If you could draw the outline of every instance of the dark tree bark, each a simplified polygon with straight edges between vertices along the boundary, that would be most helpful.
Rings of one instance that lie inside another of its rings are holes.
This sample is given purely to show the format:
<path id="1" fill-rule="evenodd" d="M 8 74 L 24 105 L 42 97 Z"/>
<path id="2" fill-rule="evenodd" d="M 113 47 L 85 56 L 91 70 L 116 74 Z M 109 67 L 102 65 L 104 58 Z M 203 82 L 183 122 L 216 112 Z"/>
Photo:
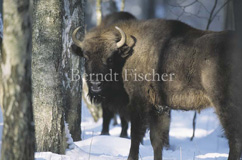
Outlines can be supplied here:
<path id="1" fill-rule="evenodd" d="M 242 92 L 242 87 L 241 83 L 242 75 L 242 65 L 241 61 L 242 57 L 242 15 L 242 1 L 240 0 L 233 0 L 234 17 L 235 23 L 234 21 L 235 26 L 235 30 L 238 37 L 238 41 L 237 46 L 235 49 L 235 53 L 232 53 L 233 57 L 233 61 L 232 63 L 236 68 L 232 73 L 231 75 L 233 78 L 231 82 L 231 83 L 235 84 L 236 88 L 240 87 L 239 90 L 241 92 L 237 93 L 238 96 L 236 100 L 241 98 Z M 241 134 L 239 138 L 242 143 L 242 136 Z M 241 154 L 240 159 L 242 159 L 242 154 L 240 153 Z M 241 103 L 240 106 L 238 105 L 240 108 L 241 110 Z M 234 152 L 232 151 L 230 150 L 230 152 Z"/>
<path id="2" fill-rule="evenodd" d="M 147 13 L 148 11 L 147 17 L 148 19 L 155 18 L 155 14 L 156 8 L 155 10 L 156 5 L 155 0 L 149 0 L 148 10 Z"/>
<path id="3" fill-rule="evenodd" d="M 118 9 L 115 1 L 114 0 L 110 0 L 109 3 L 109 9 L 110 13 L 117 12 L 118 12 Z"/>
<path id="4" fill-rule="evenodd" d="M 81 114 L 82 94 L 81 96 L 82 88 L 82 78 L 77 81 L 71 81 L 72 71 L 81 73 L 83 71 L 81 70 L 82 66 L 81 59 L 76 55 L 71 53 L 72 38 L 71 38 L 73 30 L 79 26 L 81 26 L 81 30 L 80 39 L 84 36 L 85 29 L 84 8 L 84 0 L 74 0 L 70 1 L 68 0 L 64 0 L 63 21 L 63 30 L 62 34 L 63 44 L 62 61 L 63 77 L 64 93 L 65 115 L 66 121 L 68 124 L 70 132 L 74 141 L 81 140 Z"/>
<path id="5" fill-rule="evenodd" d="M 148 19 L 155 18 L 155 0 L 143 0 L 142 2 L 141 0 L 142 12 L 144 19 Z"/>
<path id="6" fill-rule="evenodd" d="M 235 28 L 238 34 L 239 34 L 240 40 L 242 39 L 242 15 L 241 17 L 242 13 L 242 1 L 240 0 L 235 0 L 233 1 L 234 7 L 233 5 L 234 9 L 234 16 L 235 24 Z"/>
<path id="7" fill-rule="evenodd" d="M 6 0 L 4 3 L 4 31 L 3 48 L 1 68 L 2 70 L 2 100 L 4 120 L 4 126 L 2 140 L 2 147 L 1 160 L 33 160 L 35 147 L 34 136 L 34 130 L 32 102 L 31 75 L 31 54 L 32 44 L 31 27 L 31 19 L 30 0 Z"/>
<path id="8" fill-rule="evenodd" d="M 51 151 L 51 152 L 64 154 L 67 146 L 66 141 L 65 135 L 64 120 L 64 109 L 62 77 L 62 17 L 63 2 L 56 0 L 47 1 L 45 0 L 34 0 L 33 7 L 34 5 L 33 22 L 33 45 L 32 68 L 33 92 L 34 116 L 35 116 L 37 151 Z"/>
<path id="9" fill-rule="evenodd" d="M 234 19 L 235 29 L 236 33 L 238 37 L 238 42 L 236 50 L 236 54 L 234 55 L 236 55 L 234 59 L 234 64 L 238 66 L 238 68 L 242 69 L 242 65 L 241 61 L 242 57 L 242 27 L 242 1 L 240 0 L 233 0 Z M 241 76 L 241 70 L 240 70 L 238 72 Z M 237 74 L 235 73 L 234 73 L 235 75 Z M 241 58 L 238 58 L 239 57 Z"/>
<path id="10" fill-rule="evenodd" d="M 229 1 L 224 12 L 224 29 L 227 30 L 234 30 L 235 28 L 234 24 L 234 20 L 233 1 Z"/>

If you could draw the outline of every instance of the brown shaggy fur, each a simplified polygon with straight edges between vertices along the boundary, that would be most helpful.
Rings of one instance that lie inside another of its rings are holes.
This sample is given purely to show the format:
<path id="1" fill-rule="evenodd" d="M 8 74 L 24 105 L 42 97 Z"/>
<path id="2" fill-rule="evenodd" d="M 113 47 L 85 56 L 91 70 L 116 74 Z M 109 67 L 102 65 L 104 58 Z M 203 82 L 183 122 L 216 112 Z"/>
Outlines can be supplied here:
<path id="1" fill-rule="evenodd" d="M 239 54 L 235 55 L 234 46 L 236 42 L 235 37 L 233 32 L 211 32 L 198 30 L 178 21 L 170 20 L 152 19 L 154 20 L 140 21 L 131 20 L 111 25 L 104 29 L 96 28 L 89 32 L 86 36 L 83 42 L 83 54 L 87 58 L 86 69 L 88 73 L 107 73 L 110 67 L 120 74 L 119 81 L 110 83 L 105 88 L 113 94 L 120 94 L 127 95 L 128 99 L 123 100 L 115 99 L 108 99 L 117 103 L 123 111 L 124 107 L 131 114 L 125 114 L 131 121 L 131 146 L 128 160 L 138 160 L 139 145 L 147 127 L 149 125 L 152 145 L 154 150 L 154 159 L 158 160 L 162 159 L 162 150 L 164 142 L 165 129 L 169 126 L 169 119 L 166 113 L 157 114 L 155 106 L 167 106 L 172 109 L 193 110 L 199 110 L 211 106 L 215 108 L 222 124 L 229 142 L 230 149 L 229 160 L 240 160 L 242 149 L 242 96 L 241 69 L 233 64 L 234 60 L 242 57 Z M 174 81 L 134 81 L 130 75 L 128 81 L 124 81 L 126 69 L 136 69 L 135 73 L 152 73 L 153 69 L 157 73 L 161 74 L 166 73 L 175 73 Z M 123 30 L 128 38 L 125 45 L 121 48 L 117 48 L 116 43 L 121 37 L 115 26 L 117 26 Z M 113 60 L 110 65 L 106 65 L 108 58 Z"/>

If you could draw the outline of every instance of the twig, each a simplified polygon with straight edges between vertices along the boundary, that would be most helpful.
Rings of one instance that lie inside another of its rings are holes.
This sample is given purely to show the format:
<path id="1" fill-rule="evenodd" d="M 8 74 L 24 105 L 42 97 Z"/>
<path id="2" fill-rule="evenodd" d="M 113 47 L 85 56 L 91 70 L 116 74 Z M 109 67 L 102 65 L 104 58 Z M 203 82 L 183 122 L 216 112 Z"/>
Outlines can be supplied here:
<path id="1" fill-rule="evenodd" d="M 206 28 L 206 30 L 208 30 L 210 25 L 212 21 L 213 14 L 216 8 L 218 0 L 215 0 L 214 6 L 213 7 L 210 13 L 210 14 Z"/>
<path id="2" fill-rule="evenodd" d="M 200 1 L 196 0 L 186 5 L 174 5 L 169 3 L 167 4 L 173 7 L 180 7 L 185 8 L 190 6 Z"/>
<path id="3" fill-rule="evenodd" d="M 208 9 L 204 6 L 205 5 L 198 0 L 196 0 L 188 4 L 184 5 L 181 4 L 177 5 L 172 4 L 168 3 L 168 5 L 174 8 L 178 7 L 182 9 L 182 12 L 178 15 L 174 13 L 172 9 L 171 10 L 169 6 L 169 8 L 170 12 L 174 15 L 177 16 L 178 21 L 182 15 L 187 14 L 189 16 L 194 16 L 198 18 L 204 19 L 208 19 L 206 17 L 198 16 L 200 12 L 201 8 L 201 7 L 205 9 L 206 11 L 206 12 L 210 13 Z M 190 12 L 186 12 L 186 8 L 191 6 L 195 4 L 198 3 L 199 5 L 199 9 L 197 13 L 195 14 L 194 14 Z M 183 1 L 182 3 L 184 3 Z"/>
<path id="4" fill-rule="evenodd" d="M 229 1 L 230 1 L 232 0 L 228 0 L 222 5 L 221 6 L 216 12 L 214 12 L 217 4 L 217 0 L 215 0 L 215 3 L 213 8 L 210 14 L 209 20 L 208 21 L 206 29 L 207 31 L 209 28 L 211 23 L 220 11 L 227 5 Z"/>
<path id="5" fill-rule="evenodd" d="M 192 141 L 195 135 L 196 123 L 196 119 L 197 111 L 195 111 L 193 119 L 193 134 L 190 140 Z"/>
<path id="6" fill-rule="evenodd" d="M 216 17 L 219 12 L 227 5 L 229 1 L 230 1 L 232 0 L 227 0 L 214 14 L 212 18 L 212 20 Z"/>

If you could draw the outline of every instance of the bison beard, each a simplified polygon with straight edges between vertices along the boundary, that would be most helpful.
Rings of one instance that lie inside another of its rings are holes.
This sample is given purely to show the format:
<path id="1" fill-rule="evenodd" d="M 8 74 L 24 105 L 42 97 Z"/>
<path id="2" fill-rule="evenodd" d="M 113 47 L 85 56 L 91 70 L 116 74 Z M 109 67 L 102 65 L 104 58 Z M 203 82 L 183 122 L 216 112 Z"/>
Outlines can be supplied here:
<path id="1" fill-rule="evenodd" d="M 241 90 L 242 92 L 241 73 L 231 78 L 231 74 L 242 70 L 233 64 L 233 60 L 241 58 L 241 54 L 235 54 L 234 46 L 237 42 L 233 32 L 219 32 L 203 31 L 195 29 L 179 21 L 154 19 L 155 20 L 139 21 L 132 20 L 118 23 L 101 29 L 97 27 L 86 34 L 85 38 L 82 42 L 76 39 L 75 36 L 78 29 L 73 32 L 73 42 L 83 50 L 83 55 L 87 60 L 85 66 L 87 73 L 107 73 L 110 68 L 122 75 L 126 69 L 135 69 L 139 73 L 152 73 L 153 68 L 158 74 L 167 73 L 175 73 L 175 79 L 171 82 L 155 81 L 123 81 L 121 75 L 119 81 L 106 86 L 110 92 L 110 97 L 106 97 L 106 104 L 116 104 L 120 114 L 131 120 L 131 146 L 128 160 L 138 160 L 139 146 L 146 129 L 150 127 L 150 137 L 154 152 L 154 160 L 162 160 L 162 152 L 170 122 L 169 115 L 165 111 L 157 115 L 156 106 L 168 106 L 172 109 L 191 110 L 200 110 L 210 106 L 214 106 L 229 141 L 230 152 L 228 160 L 239 160 L 242 150 L 242 107 Z M 103 86 L 108 82 L 101 82 Z M 104 94 L 102 91 L 98 94 Z"/>

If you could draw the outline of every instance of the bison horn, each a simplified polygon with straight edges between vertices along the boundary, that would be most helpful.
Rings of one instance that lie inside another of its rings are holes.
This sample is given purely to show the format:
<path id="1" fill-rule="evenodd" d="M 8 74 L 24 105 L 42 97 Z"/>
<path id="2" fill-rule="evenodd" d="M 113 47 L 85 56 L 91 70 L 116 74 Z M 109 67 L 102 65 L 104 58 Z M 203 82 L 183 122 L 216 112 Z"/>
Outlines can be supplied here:
<path id="1" fill-rule="evenodd" d="M 123 46 L 125 44 L 126 40 L 126 36 L 123 30 L 116 26 L 114 27 L 120 32 L 121 36 L 121 40 L 118 42 L 117 43 L 117 47 L 119 48 Z"/>
<path id="2" fill-rule="evenodd" d="M 81 48 L 82 48 L 82 42 L 77 39 L 76 37 L 77 31 L 81 28 L 79 27 L 77 28 L 76 28 L 72 34 L 72 39 L 75 45 L 76 45 Z"/>

